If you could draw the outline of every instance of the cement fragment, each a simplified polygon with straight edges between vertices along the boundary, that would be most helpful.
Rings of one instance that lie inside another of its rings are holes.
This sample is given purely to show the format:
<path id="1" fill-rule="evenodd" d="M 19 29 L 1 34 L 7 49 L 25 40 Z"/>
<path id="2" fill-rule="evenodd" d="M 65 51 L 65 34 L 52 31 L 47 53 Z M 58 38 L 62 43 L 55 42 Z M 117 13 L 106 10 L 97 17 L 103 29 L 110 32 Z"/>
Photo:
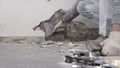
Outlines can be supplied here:
<path id="1" fill-rule="evenodd" d="M 99 36 L 99 29 L 97 28 L 90 28 L 83 23 L 79 21 L 71 21 L 73 22 L 65 23 L 63 24 L 66 26 L 62 26 L 62 27 L 57 29 L 56 31 L 51 34 L 53 35 L 47 36 L 46 34 L 45 38 L 46 40 L 61 41 L 69 40 L 72 41 L 77 41 L 92 40 L 97 39 Z M 50 18 L 50 19 L 40 22 L 41 23 L 33 28 L 34 30 L 39 27 L 39 28 L 45 32 L 46 33 L 44 25 L 46 23 L 51 23 L 54 27 L 61 19 L 62 21 L 62 19 L 66 12 L 64 11 L 66 10 L 60 9 L 54 13 Z"/>

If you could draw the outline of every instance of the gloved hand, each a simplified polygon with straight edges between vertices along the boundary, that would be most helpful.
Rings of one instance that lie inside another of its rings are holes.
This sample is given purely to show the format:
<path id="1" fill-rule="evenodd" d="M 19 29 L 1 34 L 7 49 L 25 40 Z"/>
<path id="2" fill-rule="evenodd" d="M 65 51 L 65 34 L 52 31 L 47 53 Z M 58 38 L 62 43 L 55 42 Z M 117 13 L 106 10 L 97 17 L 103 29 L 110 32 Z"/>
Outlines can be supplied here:
<path id="1" fill-rule="evenodd" d="M 99 44 L 104 46 L 103 47 L 102 51 L 103 55 L 112 56 L 116 56 L 120 55 L 120 32 L 118 31 L 111 31 L 109 37 L 104 41 Z"/>

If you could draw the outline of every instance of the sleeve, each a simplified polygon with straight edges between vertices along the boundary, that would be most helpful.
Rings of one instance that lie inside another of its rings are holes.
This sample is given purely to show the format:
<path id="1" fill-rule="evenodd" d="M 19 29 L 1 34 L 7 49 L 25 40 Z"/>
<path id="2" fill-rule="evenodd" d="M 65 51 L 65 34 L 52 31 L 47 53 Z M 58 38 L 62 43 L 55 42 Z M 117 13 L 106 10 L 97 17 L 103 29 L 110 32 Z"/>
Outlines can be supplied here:
<path id="1" fill-rule="evenodd" d="M 116 0 L 112 1 L 113 3 L 112 4 L 113 10 L 112 23 L 113 25 L 115 23 L 120 24 L 120 0 Z"/>
<path id="2" fill-rule="evenodd" d="M 76 0 L 76 1 L 72 8 L 64 15 L 63 20 L 65 22 L 70 22 L 79 15 L 78 10 L 77 12 L 77 7 L 79 3 L 81 0 Z"/>

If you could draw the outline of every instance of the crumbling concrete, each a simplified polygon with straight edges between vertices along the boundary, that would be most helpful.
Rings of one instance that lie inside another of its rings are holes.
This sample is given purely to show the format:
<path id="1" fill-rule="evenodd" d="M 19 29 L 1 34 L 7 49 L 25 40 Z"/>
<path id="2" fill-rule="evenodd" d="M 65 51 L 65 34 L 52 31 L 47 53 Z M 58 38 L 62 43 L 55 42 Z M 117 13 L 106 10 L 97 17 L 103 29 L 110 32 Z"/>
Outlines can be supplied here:
<path id="1" fill-rule="evenodd" d="M 89 40 L 93 39 L 91 40 L 98 38 L 99 34 L 98 30 L 99 32 L 98 28 L 90 28 L 83 23 L 78 21 L 73 21 L 69 23 L 65 23 L 66 26 L 64 27 L 62 27 L 58 29 L 54 32 L 53 31 L 52 35 L 48 36 L 45 36 L 45 39 L 48 40 L 60 41 L 67 40 L 78 41 Z M 45 23 L 49 23 L 53 25 L 54 27 L 61 19 L 62 21 L 62 19 L 66 12 L 62 9 L 60 9 L 54 13 L 50 19 L 40 22 L 40 24 L 34 27 L 33 30 L 36 30 L 38 27 L 45 32 L 46 32 L 45 29 L 44 25 Z"/>
<path id="2" fill-rule="evenodd" d="M 38 37 L 0 37 L 0 44 L 3 45 L 8 44 L 13 45 L 13 47 L 17 45 L 17 46 L 22 45 L 24 45 L 26 47 L 27 46 L 32 47 L 30 46 L 35 47 L 36 47 L 40 48 L 38 47 L 43 48 L 56 48 L 60 49 L 59 52 L 64 52 L 68 51 L 72 49 L 83 50 L 87 50 L 91 51 L 96 50 L 100 51 L 101 50 L 101 46 L 98 44 L 106 38 L 102 37 L 97 38 L 99 39 L 94 40 L 80 41 L 79 42 L 66 40 L 64 41 L 54 41 L 48 40 L 50 41 L 46 41 L 42 38 Z"/>

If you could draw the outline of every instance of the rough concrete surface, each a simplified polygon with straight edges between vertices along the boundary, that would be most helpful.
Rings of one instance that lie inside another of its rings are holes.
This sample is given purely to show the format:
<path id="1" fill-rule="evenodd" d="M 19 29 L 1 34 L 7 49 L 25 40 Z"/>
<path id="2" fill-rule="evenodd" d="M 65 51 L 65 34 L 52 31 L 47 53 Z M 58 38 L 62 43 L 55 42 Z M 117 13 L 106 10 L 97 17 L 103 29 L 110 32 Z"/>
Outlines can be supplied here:
<path id="1" fill-rule="evenodd" d="M 4 43 L 0 44 L 0 68 L 70 68 L 71 66 L 71 65 L 64 63 L 64 54 L 60 52 L 59 52 L 54 48 L 41 48 L 38 46 L 29 45 L 25 44 L 27 45 L 23 44 L 25 45 L 18 44 L 20 45 L 16 44 L 2 44 Z"/>

